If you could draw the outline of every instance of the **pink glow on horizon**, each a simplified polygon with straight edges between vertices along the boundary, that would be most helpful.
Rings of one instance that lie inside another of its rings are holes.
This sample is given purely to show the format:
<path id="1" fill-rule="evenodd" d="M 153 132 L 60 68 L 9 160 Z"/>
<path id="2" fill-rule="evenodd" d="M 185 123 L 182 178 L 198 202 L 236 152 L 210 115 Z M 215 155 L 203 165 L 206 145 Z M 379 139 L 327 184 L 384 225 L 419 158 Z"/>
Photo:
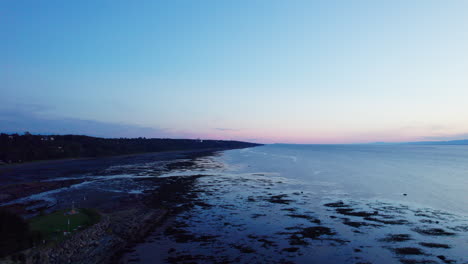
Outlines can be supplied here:
<path id="1" fill-rule="evenodd" d="M 250 131 L 209 131 L 202 133 L 184 133 L 179 131 L 177 132 L 174 131 L 172 137 L 179 138 L 195 138 L 221 140 L 233 140 L 244 141 L 267 144 L 279 143 L 294 144 L 348 144 L 365 143 L 384 142 L 393 143 L 419 141 L 428 141 L 433 135 L 423 136 L 407 133 L 376 133 L 357 133 L 345 135 L 333 134 L 334 133 L 324 134 L 318 134 L 286 133 L 285 132 L 281 133 Z M 452 134 L 451 136 L 456 137 L 458 134 Z"/>

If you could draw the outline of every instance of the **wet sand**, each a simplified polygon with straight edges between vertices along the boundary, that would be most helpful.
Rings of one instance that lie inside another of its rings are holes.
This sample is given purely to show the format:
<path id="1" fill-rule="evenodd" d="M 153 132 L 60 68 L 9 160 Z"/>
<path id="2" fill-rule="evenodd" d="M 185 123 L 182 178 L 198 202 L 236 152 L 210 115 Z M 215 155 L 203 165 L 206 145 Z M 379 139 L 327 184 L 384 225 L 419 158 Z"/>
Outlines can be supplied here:
<path id="1" fill-rule="evenodd" d="M 69 201 L 78 199 L 86 193 L 87 201 L 79 201 L 82 205 L 98 207 L 105 215 L 112 216 L 122 212 L 119 219 L 125 219 L 115 228 L 122 229 L 120 239 L 129 240 L 114 252 L 110 263 L 275 263 L 463 263 L 468 263 L 468 218 L 454 213 L 387 200 L 357 199 L 326 191 L 317 192 L 305 183 L 273 173 L 258 171 L 238 172 L 216 156 L 207 156 L 208 152 L 181 156 L 176 160 L 134 159 L 138 162 L 116 163 L 78 176 L 82 182 L 56 193 L 37 197 L 52 208 L 69 207 Z M 152 220 L 132 226 L 133 230 L 152 230 L 133 236 L 123 231 L 128 224 L 149 217 L 156 217 Z M 164 211 L 164 218 L 158 217 Z"/>
<path id="2" fill-rule="evenodd" d="M 175 169 L 181 169 L 193 164 L 192 159 L 198 157 L 212 154 L 215 150 L 208 149 L 206 150 L 162 152 L 100 158 L 72 159 L 34 162 L 30 163 L 10 165 L 0 167 L 0 207 L 7 208 L 12 211 L 28 217 L 35 215 L 41 210 L 50 211 L 70 207 L 73 200 L 77 206 L 98 208 L 105 211 L 118 209 L 120 199 L 138 199 L 143 190 L 152 189 L 155 183 L 141 181 L 144 177 L 153 178 Z M 134 192 L 128 189 L 135 187 Z M 143 184 L 138 184 L 139 180 Z"/>
<path id="3" fill-rule="evenodd" d="M 10 183 L 0 187 L 4 190 L 0 208 L 9 210 L 28 218 L 36 215 L 74 206 L 78 208 L 83 207 L 95 208 L 101 213 L 102 219 L 99 223 L 76 233 L 61 243 L 49 243 L 14 254 L 0 262 L 18 263 L 14 261 L 33 263 L 115 263 L 126 247 L 143 239 L 149 231 L 168 217 L 182 209 L 179 204 L 184 202 L 197 176 L 185 177 L 159 178 L 161 174 L 176 170 L 180 171 L 198 167 L 193 159 L 214 154 L 216 150 L 204 150 L 164 153 L 148 154 L 109 158 L 102 164 L 99 159 L 53 161 L 11 166 L 2 171 L 6 174 L 13 172 L 10 176 L 26 172 L 33 173 L 38 166 L 55 172 L 47 177 L 47 173 L 38 173 L 37 177 L 21 177 L 15 180 L 19 183 Z M 83 162 L 91 166 L 82 169 L 85 174 L 75 173 L 76 168 L 83 166 Z M 56 169 L 53 164 L 61 164 Z"/>
<path id="4" fill-rule="evenodd" d="M 420 208 L 392 201 L 377 200 L 343 199 L 337 195 L 321 196 L 313 192 L 301 182 L 262 172 L 252 173 L 227 173 L 220 170 L 205 170 L 206 176 L 198 177 L 191 191 L 190 200 L 181 206 L 185 208 L 163 225 L 159 227 L 143 242 L 128 250 L 121 260 L 122 263 L 382 263 L 468 263 L 468 219 L 463 216 L 429 208 Z M 190 175 L 190 171 L 181 171 L 179 175 Z M 176 171 L 170 175 L 177 175 Z"/>
<path id="5" fill-rule="evenodd" d="M 188 158 L 219 150 L 220 149 L 207 149 L 203 150 L 183 151 L 174 151 L 150 153 L 127 155 L 106 157 L 94 158 L 85 158 L 41 161 L 19 164 L 6 165 L 0 166 L 0 186 L 11 184 L 49 180 L 64 177 L 71 177 L 75 176 L 80 177 L 87 174 L 96 174 L 100 171 L 105 170 L 113 166 L 122 166 L 136 164 L 143 164 L 148 162 L 165 161 Z"/>

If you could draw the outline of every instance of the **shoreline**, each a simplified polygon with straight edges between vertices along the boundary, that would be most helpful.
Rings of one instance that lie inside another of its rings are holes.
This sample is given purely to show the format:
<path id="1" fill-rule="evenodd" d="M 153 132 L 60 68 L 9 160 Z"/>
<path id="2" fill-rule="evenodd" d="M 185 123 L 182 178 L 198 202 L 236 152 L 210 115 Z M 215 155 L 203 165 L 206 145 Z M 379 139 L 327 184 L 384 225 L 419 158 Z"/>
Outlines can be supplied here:
<path id="1" fill-rule="evenodd" d="M 12 255 L 4 263 L 32 263 L 36 264 L 49 263 L 76 263 L 80 264 L 97 263 L 121 263 L 121 257 L 138 243 L 143 241 L 159 226 L 166 224 L 168 219 L 192 207 L 192 188 L 196 179 L 205 175 L 195 175 L 191 176 L 178 176 L 158 179 L 161 187 L 136 201 L 128 200 L 123 203 L 119 210 L 112 213 L 103 214 L 100 222 L 88 228 L 74 234 L 69 238 L 58 244 L 28 249 Z"/>
<path id="2" fill-rule="evenodd" d="M 125 185 L 132 183 L 146 188 L 141 194 L 131 194 L 109 201 L 108 206 L 101 208 L 103 221 L 87 229 L 75 234 L 62 244 L 28 250 L 15 259 L 25 259 L 27 263 L 231 263 L 251 263 L 260 259 L 270 263 L 343 263 L 352 258 L 358 263 L 436 263 L 443 258 L 445 263 L 465 263 L 463 251 L 464 239 L 468 233 L 468 218 L 446 212 L 393 200 L 361 198 L 344 194 L 332 194 L 321 184 L 313 188 L 299 180 L 257 168 L 253 164 L 257 161 L 248 156 L 243 170 L 238 171 L 230 166 L 240 160 L 231 161 L 229 152 L 224 154 L 228 158 L 216 159 L 217 152 L 207 152 L 159 163 L 134 164 L 130 166 L 118 166 L 106 172 L 100 171 L 101 178 L 109 176 L 111 180 L 102 182 L 109 184 L 121 180 L 116 175 L 129 174 L 133 177 L 122 179 Z M 164 170 L 154 170 L 159 166 Z M 163 177 L 167 173 L 174 176 Z M 100 188 L 94 185 L 87 188 Z"/>
<path id="3" fill-rule="evenodd" d="M 266 170 L 270 165 L 264 161 L 278 161 L 269 157 L 256 159 L 245 152 L 240 159 L 237 152 L 219 161 L 226 162 L 226 168 L 233 164 L 243 163 L 243 168 L 234 167 L 230 170 L 212 171 L 212 177 L 199 178 L 194 192 L 199 196 L 194 198 L 194 207 L 177 215 L 176 220 L 160 228 L 144 242 L 138 244 L 124 256 L 123 263 L 255 263 L 260 261 L 264 263 L 437 263 L 466 263 L 465 248 L 468 228 L 468 219 L 464 216 L 420 206 L 413 207 L 410 203 L 393 200 L 369 199 L 347 193 L 332 193 L 337 187 L 319 183 L 313 186 L 295 178 L 291 171 L 275 174 Z M 413 193 L 409 191 L 408 196 L 412 197 Z M 256 167 L 257 162 L 263 164 Z"/>
<path id="4" fill-rule="evenodd" d="M 18 163 L 6 163 L 0 166 L 0 173 L 4 169 L 8 169 L 34 164 L 38 164 L 53 165 L 48 163 L 53 163 L 57 162 L 57 163 L 69 161 L 92 160 L 104 159 L 113 158 L 121 158 L 137 156 L 145 155 L 158 154 L 182 153 L 188 152 L 209 151 L 220 151 L 234 149 L 236 148 L 207 148 L 205 149 L 189 149 L 173 150 L 149 152 L 143 152 L 127 154 L 109 155 L 105 156 L 91 157 L 83 157 L 69 158 L 53 159 L 37 160 Z"/>
<path id="5" fill-rule="evenodd" d="M 232 148 L 208 148 L 206 149 L 201 149 L 174 151 L 151 152 L 136 154 L 121 155 L 102 157 L 79 158 L 69 159 L 47 160 L 40 161 L 5 165 L 0 167 L 0 187 L 9 184 L 30 182 L 48 180 L 55 178 L 68 177 L 76 175 L 80 176 L 107 168 L 111 166 L 119 165 L 134 164 L 153 161 L 168 161 L 177 159 L 188 158 L 199 155 L 202 153 L 212 153 L 220 151 L 230 150 Z"/>
<path id="6" fill-rule="evenodd" d="M 145 239 L 150 232 L 160 225 L 164 223 L 167 218 L 191 206 L 189 197 L 194 181 L 202 175 L 179 176 L 164 178 L 156 177 L 136 180 L 148 182 L 154 186 L 155 190 L 149 190 L 141 195 L 129 195 L 109 203 L 108 208 L 98 210 L 101 214 L 102 218 L 100 222 L 74 234 L 69 238 L 60 243 L 32 248 L 13 254 L 0 262 L 5 263 L 66 263 L 70 262 L 75 263 L 115 263 L 130 248 L 136 243 Z M 165 153 L 157 153 L 158 159 L 169 162 L 165 165 L 167 172 L 188 169 L 195 165 L 194 160 L 198 158 L 211 156 L 226 149 L 205 149 L 201 150 Z M 40 182 L 29 182 L 28 185 L 36 189 L 21 196 L 25 197 L 35 191 L 39 192 L 43 190 Z M 131 155 L 138 162 L 154 155 L 149 154 Z M 17 187 L 16 191 L 27 183 L 12 184 Z M 57 181 L 53 186 L 63 186 L 63 181 Z M 190 159 L 181 163 L 180 159 Z M 81 245 L 78 249 L 73 245 Z M 83 180 L 67 180 L 71 181 L 85 181 Z M 25 204 L 23 210 L 29 205 Z M 55 189 L 51 186 L 50 190 Z"/>

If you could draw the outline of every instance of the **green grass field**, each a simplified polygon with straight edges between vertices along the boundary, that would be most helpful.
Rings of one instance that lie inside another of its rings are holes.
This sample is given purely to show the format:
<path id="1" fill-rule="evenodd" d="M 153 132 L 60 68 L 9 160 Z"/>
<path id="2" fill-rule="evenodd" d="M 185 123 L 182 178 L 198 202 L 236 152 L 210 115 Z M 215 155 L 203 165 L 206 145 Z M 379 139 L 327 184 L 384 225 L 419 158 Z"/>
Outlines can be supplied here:
<path id="1" fill-rule="evenodd" d="M 92 209 L 85 208 L 77 209 L 78 214 L 70 215 L 66 215 L 65 213 L 71 210 L 60 210 L 47 215 L 43 215 L 32 218 L 29 222 L 31 230 L 40 232 L 45 240 L 61 240 L 64 236 L 64 232 L 74 232 L 85 228 L 99 222 L 100 218 L 100 214 L 96 211 Z"/>

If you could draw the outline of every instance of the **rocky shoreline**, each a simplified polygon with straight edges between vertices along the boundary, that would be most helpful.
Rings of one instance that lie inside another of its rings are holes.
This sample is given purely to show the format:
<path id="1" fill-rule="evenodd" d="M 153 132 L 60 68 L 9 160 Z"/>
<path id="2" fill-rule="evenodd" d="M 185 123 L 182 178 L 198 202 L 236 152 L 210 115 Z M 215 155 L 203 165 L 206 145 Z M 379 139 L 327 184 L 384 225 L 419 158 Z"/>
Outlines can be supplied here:
<path id="1" fill-rule="evenodd" d="M 121 256 L 130 249 L 136 243 L 141 241 L 152 231 L 166 219 L 192 206 L 192 199 L 195 194 L 191 192 L 194 182 L 203 175 L 196 175 L 192 176 L 179 176 L 163 178 L 154 177 L 134 180 L 143 182 L 150 186 L 154 186 L 154 190 L 147 190 L 144 194 L 134 195 L 119 199 L 116 205 L 100 210 L 102 216 L 100 222 L 86 229 L 73 234 L 63 241 L 38 246 L 14 254 L 0 261 L 0 263 L 25 263 L 29 264 L 50 263 L 118 263 Z M 199 157 L 210 155 L 214 152 L 198 152 L 188 154 L 189 160 L 172 162 L 165 166 L 167 171 L 189 169 L 196 164 L 192 161 Z M 33 186 L 40 188 L 35 191 L 43 189 L 40 182 Z M 54 186 L 63 186 L 64 182 L 57 182 Z"/>
<path id="2" fill-rule="evenodd" d="M 170 216 L 178 213 L 192 206 L 191 199 L 194 194 L 190 192 L 195 180 L 202 175 L 175 177 L 154 179 L 160 187 L 137 200 L 130 200 L 121 201 L 121 206 L 118 211 L 103 215 L 100 222 L 84 230 L 73 235 L 64 241 L 56 244 L 50 244 L 33 248 L 17 253 L 2 261 L 0 263 L 15 263 L 36 264 L 69 263 L 85 264 L 92 263 L 114 263 L 119 262 L 120 256 L 137 242 L 141 241 L 157 226 Z"/>
<path id="3" fill-rule="evenodd" d="M 163 209 L 157 210 L 155 209 L 149 210 L 142 208 L 119 212 L 118 214 L 105 216 L 100 222 L 76 234 L 61 243 L 33 248 L 16 254 L 12 256 L 3 263 L 25 263 L 29 264 L 56 263 L 113 263 L 116 255 L 134 242 L 144 238 L 148 232 L 149 232 L 167 216 L 168 211 Z"/>

